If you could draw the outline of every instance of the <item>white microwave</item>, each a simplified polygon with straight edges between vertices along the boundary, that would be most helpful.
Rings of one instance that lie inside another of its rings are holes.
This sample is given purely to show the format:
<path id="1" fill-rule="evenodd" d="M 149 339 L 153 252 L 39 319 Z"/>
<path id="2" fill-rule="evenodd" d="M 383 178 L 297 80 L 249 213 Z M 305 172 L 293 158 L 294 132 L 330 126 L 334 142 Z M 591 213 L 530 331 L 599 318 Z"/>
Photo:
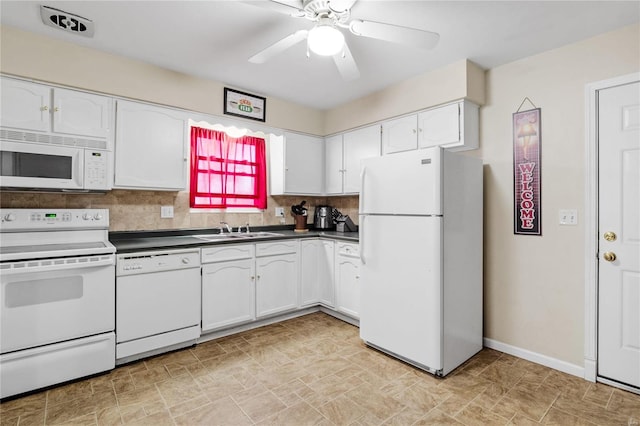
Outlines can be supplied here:
<path id="1" fill-rule="evenodd" d="M 111 181 L 108 173 L 110 169 L 108 151 L 88 148 L 18 142 L 2 140 L 0 144 L 0 188 L 6 190 L 31 190 L 81 192 L 103 192 L 111 189 Z"/>

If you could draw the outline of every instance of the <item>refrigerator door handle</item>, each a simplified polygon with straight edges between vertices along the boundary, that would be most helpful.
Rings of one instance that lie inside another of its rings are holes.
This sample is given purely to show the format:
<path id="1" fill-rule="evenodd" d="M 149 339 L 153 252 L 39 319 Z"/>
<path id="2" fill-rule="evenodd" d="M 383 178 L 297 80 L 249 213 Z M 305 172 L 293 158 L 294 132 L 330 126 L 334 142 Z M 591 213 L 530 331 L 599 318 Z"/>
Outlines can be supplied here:
<path id="1" fill-rule="evenodd" d="M 361 213 L 364 212 L 363 208 L 365 204 L 364 203 L 364 196 L 365 192 L 364 188 L 365 180 L 366 166 L 363 166 L 360 173 L 360 189 L 359 206 L 359 210 Z"/>
<path id="2" fill-rule="evenodd" d="M 359 232 L 359 240 L 360 248 L 359 250 L 361 263 L 362 265 L 366 264 L 364 252 L 365 247 L 364 242 L 364 224 L 366 216 L 364 215 L 360 217 Z"/>

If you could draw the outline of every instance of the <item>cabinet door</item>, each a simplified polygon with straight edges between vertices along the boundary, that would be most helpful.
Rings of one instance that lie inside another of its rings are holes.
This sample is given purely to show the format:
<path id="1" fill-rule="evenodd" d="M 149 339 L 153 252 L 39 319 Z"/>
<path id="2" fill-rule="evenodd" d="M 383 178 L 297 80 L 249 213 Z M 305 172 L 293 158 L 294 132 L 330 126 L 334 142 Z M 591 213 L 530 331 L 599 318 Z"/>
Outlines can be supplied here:
<path id="1" fill-rule="evenodd" d="M 187 120 L 183 113 L 175 110 L 126 101 L 117 101 L 117 120 L 115 154 L 115 188 L 166 190 L 184 190 L 186 182 L 187 152 Z"/>
<path id="2" fill-rule="evenodd" d="M 112 118 L 113 102 L 112 98 L 93 94 L 63 89 L 53 88 L 53 101 L 54 105 L 53 114 L 53 132 L 100 138 L 107 138 L 112 133 Z"/>
<path id="3" fill-rule="evenodd" d="M 256 296 L 257 316 L 258 318 L 285 311 L 295 309 L 298 303 L 297 286 L 298 267 L 297 262 L 297 254 L 282 255 L 265 257 L 256 259 Z"/>
<path id="4" fill-rule="evenodd" d="M 328 194 L 339 194 L 343 192 L 343 135 L 337 135 L 325 139 L 325 192 Z"/>
<path id="5" fill-rule="evenodd" d="M 208 331 L 227 327 L 237 324 L 255 320 L 255 266 L 253 259 L 239 260 L 202 265 L 202 331 Z"/>
<path id="6" fill-rule="evenodd" d="M 354 318 L 359 318 L 360 306 L 360 290 L 359 275 L 360 263 L 359 259 L 345 256 L 337 256 L 336 275 L 337 310 Z"/>
<path id="7" fill-rule="evenodd" d="M 461 137 L 460 120 L 460 104 L 457 103 L 421 112 L 418 116 L 419 138 L 419 148 L 424 148 L 436 146 L 440 146 L 459 142 Z"/>
<path id="8" fill-rule="evenodd" d="M 417 125 L 417 115 L 411 115 L 382 123 L 382 148 L 383 154 L 387 154 L 391 153 L 417 149 L 418 144 Z"/>
<path id="9" fill-rule="evenodd" d="M 354 131 L 343 134 L 344 154 L 344 193 L 359 193 L 360 189 L 360 176 L 361 160 L 367 158 L 380 156 L 380 125 L 374 125 Z"/>
<path id="10" fill-rule="evenodd" d="M 302 240 L 300 251 L 301 256 L 300 265 L 300 279 L 301 307 L 318 304 L 320 300 L 319 261 L 321 254 L 321 242 L 318 240 Z"/>
<path id="11" fill-rule="evenodd" d="M 0 122 L 0 126 L 26 130 L 39 131 L 50 131 L 51 113 L 50 97 L 51 90 L 48 86 L 4 78 L 2 78 L 0 89 L 0 103 L 1 107 Z"/>
<path id="12" fill-rule="evenodd" d="M 323 138 L 304 135 L 285 133 L 285 170 L 284 179 L 285 193 L 290 194 L 322 194 L 323 190 L 324 174 L 324 143 Z"/>
<path id="13" fill-rule="evenodd" d="M 319 240 L 320 248 L 318 255 L 318 260 L 317 275 L 319 283 L 319 291 L 320 303 L 328 307 L 333 308 L 335 307 L 335 296 L 334 259 L 334 241 Z"/>

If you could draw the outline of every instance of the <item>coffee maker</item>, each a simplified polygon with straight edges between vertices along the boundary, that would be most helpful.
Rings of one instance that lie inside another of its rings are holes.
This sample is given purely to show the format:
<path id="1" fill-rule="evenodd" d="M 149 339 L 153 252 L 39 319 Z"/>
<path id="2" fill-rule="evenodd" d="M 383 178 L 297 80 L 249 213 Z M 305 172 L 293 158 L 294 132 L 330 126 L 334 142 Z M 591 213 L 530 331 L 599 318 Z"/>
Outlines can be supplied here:
<path id="1" fill-rule="evenodd" d="M 319 229 L 334 229 L 333 214 L 334 208 L 331 206 L 316 206 L 314 214 L 314 228 Z"/>

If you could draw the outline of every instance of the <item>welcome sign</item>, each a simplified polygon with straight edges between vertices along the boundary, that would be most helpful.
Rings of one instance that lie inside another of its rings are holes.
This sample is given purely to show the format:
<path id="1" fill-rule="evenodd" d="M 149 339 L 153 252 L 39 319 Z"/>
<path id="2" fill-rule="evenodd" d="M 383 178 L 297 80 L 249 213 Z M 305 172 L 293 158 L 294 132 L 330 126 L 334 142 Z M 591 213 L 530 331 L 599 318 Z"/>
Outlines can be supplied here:
<path id="1" fill-rule="evenodd" d="M 541 108 L 513 113 L 514 196 L 514 233 L 525 235 L 542 235 L 541 228 L 541 163 L 540 159 L 541 145 Z"/>

